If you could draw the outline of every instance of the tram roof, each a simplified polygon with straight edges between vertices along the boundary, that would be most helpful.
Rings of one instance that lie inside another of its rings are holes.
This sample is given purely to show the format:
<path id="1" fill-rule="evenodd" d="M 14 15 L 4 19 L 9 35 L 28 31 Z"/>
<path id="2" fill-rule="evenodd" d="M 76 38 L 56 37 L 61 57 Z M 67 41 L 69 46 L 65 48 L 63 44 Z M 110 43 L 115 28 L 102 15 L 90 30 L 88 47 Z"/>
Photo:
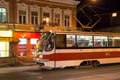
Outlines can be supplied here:
<path id="1" fill-rule="evenodd" d="M 91 32 L 79 31 L 49 31 L 56 34 L 72 34 L 70 35 L 74 34 L 87 35 L 97 35 L 95 36 L 99 35 L 98 36 L 102 35 L 103 36 L 120 36 L 120 33 L 108 32 Z"/>
<path id="2" fill-rule="evenodd" d="M 93 31 L 88 32 L 80 30 L 78 30 L 73 28 L 67 31 L 67 30 L 62 27 L 57 28 L 59 27 L 54 27 L 48 26 L 50 27 L 45 26 L 43 31 L 47 31 L 57 34 L 75 34 L 88 35 L 94 35 L 98 36 L 96 35 L 109 36 L 120 36 L 120 33 L 110 32 L 91 32 Z"/>

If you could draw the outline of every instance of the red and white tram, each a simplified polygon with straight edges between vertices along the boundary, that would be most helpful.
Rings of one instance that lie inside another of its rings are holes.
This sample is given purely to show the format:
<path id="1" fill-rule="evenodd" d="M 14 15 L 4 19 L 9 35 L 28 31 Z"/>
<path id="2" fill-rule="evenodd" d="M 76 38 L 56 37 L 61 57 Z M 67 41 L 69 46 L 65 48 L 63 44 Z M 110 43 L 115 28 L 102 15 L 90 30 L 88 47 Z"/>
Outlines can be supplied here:
<path id="1" fill-rule="evenodd" d="M 37 63 L 42 67 L 48 67 L 52 68 L 61 67 L 73 66 L 90 65 L 97 66 L 100 64 L 115 63 L 119 63 L 120 61 L 120 35 L 119 33 L 115 33 L 99 32 L 82 32 L 70 31 L 66 31 L 62 32 L 60 31 L 52 32 L 49 31 L 42 33 L 42 37 L 37 41 L 36 50 L 34 60 Z"/>

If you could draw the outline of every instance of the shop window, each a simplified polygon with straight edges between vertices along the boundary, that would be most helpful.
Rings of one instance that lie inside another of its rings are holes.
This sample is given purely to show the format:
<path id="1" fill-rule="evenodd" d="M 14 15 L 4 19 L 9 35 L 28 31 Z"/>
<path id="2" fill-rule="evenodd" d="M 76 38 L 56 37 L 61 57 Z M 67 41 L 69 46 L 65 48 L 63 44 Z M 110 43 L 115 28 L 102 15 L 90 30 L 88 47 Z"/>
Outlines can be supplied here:
<path id="1" fill-rule="evenodd" d="M 0 49 L 0 57 L 9 57 L 9 42 L 0 42 L 0 46 L 1 44 Z"/>
<path id="2" fill-rule="evenodd" d="M 30 51 L 32 54 L 33 55 L 36 49 L 36 44 L 38 39 L 37 38 L 33 38 L 31 39 L 30 40 L 30 47 L 31 45 Z"/>
<path id="3" fill-rule="evenodd" d="M 27 39 L 25 38 L 19 38 L 20 41 L 18 45 L 18 56 L 26 56 L 27 54 Z"/>
<path id="4" fill-rule="evenodd" d="M 7 22 L 7 9 L 5 8 L 0 8 L 0 22 L 2 23 Z"/>

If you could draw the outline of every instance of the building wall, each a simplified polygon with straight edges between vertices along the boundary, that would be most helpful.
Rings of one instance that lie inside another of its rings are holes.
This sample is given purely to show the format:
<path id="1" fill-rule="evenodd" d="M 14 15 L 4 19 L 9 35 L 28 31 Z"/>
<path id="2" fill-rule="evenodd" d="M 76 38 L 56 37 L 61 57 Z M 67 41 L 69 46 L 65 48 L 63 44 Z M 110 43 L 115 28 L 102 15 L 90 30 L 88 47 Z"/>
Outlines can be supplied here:
<path id="1" fill-rule="evenodd" d="M 111 13 L 110 15 L 110 25 L 113 26 L 120 26 L 120 12 L 116 12 L 116 16 L 113 17 Z"/>
<path id="2" fill-rule="evenodd" d="M 0 5 L 0 7 L 4 7 L 7 8 L 7 12 L 8 10 L 7 14 L 8 18 L 7 23 L 10 23 L 19 24 L 18 11 L 18 9 L 27 11 L 27 15 L 26 22 L 27 20 L 26 24 L 28 25 L 32 23 L 31 22 L 30 20 L 31 20 L 30 16 L 31 18 L 31 13 L 29 12 L 33 11 L 37 11 L 39 12 L 38 16 L 39 14 L 39 20 L 38 24 L 40 25 L 41 22 L 43 22 L 43 17 L 42 19 L 43 14 L 42 16 L 43 11 L 46 12 L 48 11 L 45 10 L 52 10 L 48 12 L 52 12 L 51 13 L 51 23 L 55 22 L 54 21 L 53 18 L 54 20 L 54 12 L 57 12 L 58 9 L 58 12 L 61 16 L 61 26 L 65 27 L 64 26 L 64 15 L 66 15 L 70 16 L 70 27 L 76 27 L 76 21 L 74 17 L 75 15 L 76 17 L 76 5 L 75 5 L 76 3 L 72 0 L 68 1 L 70 2 L 65 1 L 63 4 L 63 1 L 50 0 L 46 1 L 47 0 L 43 1 L 45 0 L 40 1 L 34 0 L 1 0 L 0 3 L 3 5 Z M 57 11 L 54 11 L 55 10 Z"/>
<path id="3" fill-rule="evenodd" d="M 66 27 L 75 28 L 76 28 L 76 21 L 74 17 L 75 15 L 76 17 L 76 5 L 79 3 L 73 0 L 0 0 L 0 9 L 2 8 L 6 9 L 7 21 L 0 21 L 0 31 L 5 31 L 12 30 L 13 34 L 12 39 L 10 38 L 6 38 L 10 45 L 9 45 L 10 50 L 9 52 L 10 56 L 8 57 L 13 57 L 17 56 L 18 50 L 19 37 L 20 38 L 22 37 L 15 36 L 14 32 L 15 33 L 19 32 L 19 31 L 24 33 L 25 32 L 31 32 L 36 33 L 40 31 L 40 27 L 46 25 L 50 30 L 49 26 L 52 27 L 61 27 L 65 29 Z M 27 38 L 28 44 L 27 43 L 28 51 L 30 48 L 30 38 Z M 29 50 L 26 57 L 26 58 L 31 55 L 28 54 L 31 54 Z M 4 40 L 5 38 L 0 37 L 0 42 Z M 44 20 L 43 20 L 45 17 L 46 21 L 45 19 L 46 24 L 43 25 Z M 0 20 L 4 20 L 2 19 L 0 18 Z M 48 21 L 47 23 L 47 19 L 48 17 Z M 14 48 L 14 51 L 10 51 L 13 50 Z M 33 18 L 33 19 L 31 18 L 32 16 Z M 37 14 L 37 19 L 36 17 Z M 19 15 L 20 13 L 20 17 Z M 56 24 L 57 22 L 57 26 Z M 59 22 L 59 26 L 58 24 Z M 44 15 L 46 16 L 43 16 Z M 25 16 L 27 17 L 24 17 Z"/>

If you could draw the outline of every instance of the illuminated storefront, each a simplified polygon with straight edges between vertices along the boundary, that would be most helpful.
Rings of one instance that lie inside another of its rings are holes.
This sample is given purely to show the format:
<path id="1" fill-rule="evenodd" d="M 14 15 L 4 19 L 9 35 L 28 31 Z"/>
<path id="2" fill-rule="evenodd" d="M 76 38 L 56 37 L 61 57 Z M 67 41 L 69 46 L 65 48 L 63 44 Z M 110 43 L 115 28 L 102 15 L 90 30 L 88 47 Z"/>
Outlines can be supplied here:
<path id="1" fill-rule="evenodd" d="M 1 44 L 0 49 L 0 57 L 9 57 L 9 42 L 0 42 L 0 46 Z"/>
<path id="2" fill-rule="evenodd" d="M 35 46 L 36 42 L 40 36 L 40 33 L 35 32 L 37 33 L 33 32 L 15 32 L 14 35 L 14 39 L 18 39 L 19 41 L 17 45 L 17 48 L 16 55 L 20 57 L 33 57 L 33 54 L 35 50 Z"/>
<path id="3" fill-rule="evenodd" d="M 11 57 L 12 52 L 11 54 L 10 52 L 10 42 L 14 41 L 13 40 L 13 32 L 11 31 L 0 31 L 0 57 L 3 57 L 1 58 L 6 57 Z"/>

